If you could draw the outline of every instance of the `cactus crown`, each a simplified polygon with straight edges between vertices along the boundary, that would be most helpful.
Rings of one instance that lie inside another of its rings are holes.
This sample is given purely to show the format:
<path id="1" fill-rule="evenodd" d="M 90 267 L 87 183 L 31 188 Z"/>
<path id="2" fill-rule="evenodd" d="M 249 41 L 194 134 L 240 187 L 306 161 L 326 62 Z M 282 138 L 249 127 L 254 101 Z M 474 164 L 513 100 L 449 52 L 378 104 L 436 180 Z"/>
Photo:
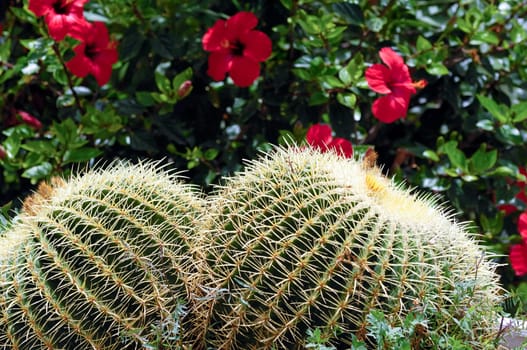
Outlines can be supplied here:
<path id="1" fill-rule="evenodd" d="M 259 159 L 248 163 L 247 169 L 227 180 L 210 203 L 206 224 L 208 241 L 204 245 L 217 300 L 212 307 L 208 338 L 214 347 L 222 349 L 239 348 L 270 349 L 277 345 L 281 348 L 301 347 L 307 329 L 321 328 L 332 345 L 339 347 L 350 344 L 350 333 L 366 338 L 367 315 L 371 310 L 380 309 L 398 324 L 408 312 L 423 306 L 422 301 L 426 300 L 428 306 L 437 310 L 476 308 L 488 323 L 493 321 L 489 314 L 499 297 L 499 289 L 493 263 L 486 258 L 481 258 L 482 252 L 463 226 L 453 221 L 451 216 L 430 198 L 412 194 L 383 176 L 379 170 L 369 164 L 341 158 L 330 152 L 324 154 L 308 149 L 278 148 Z M 459 298 L 457 285 L 473 281 L 472 295 Z M 453 315 L 446 315 L 433 326 L 448 328 L 454 325 Z M 490 326 L 483 321 L 482 328 Z"/>
<path id="2" fill-rule="evenodd" d="M 0 343 L 14 349 L 97 349 L 140 348 L 151 340 L 149 336 L 150 326 L 169 321 L 181 301 L 186 302 L 189 279 L 195 267 L 189 252 L 193 249 L 190 242 L 201 212 L 202 203 L 192 187 L 181 183 L 178 176 L 151 162 L 134 165 L 122 162 L 116 162 L 106 168 L 93 171 L 67 181 L 54 181 L 51 186 L 44 185 L 25 202 L 23 212 L 7 237 L 19 237 L 12 239 L 11 248 L 18 248 L 11 254 L 2 254 L 0 280 Z"/>

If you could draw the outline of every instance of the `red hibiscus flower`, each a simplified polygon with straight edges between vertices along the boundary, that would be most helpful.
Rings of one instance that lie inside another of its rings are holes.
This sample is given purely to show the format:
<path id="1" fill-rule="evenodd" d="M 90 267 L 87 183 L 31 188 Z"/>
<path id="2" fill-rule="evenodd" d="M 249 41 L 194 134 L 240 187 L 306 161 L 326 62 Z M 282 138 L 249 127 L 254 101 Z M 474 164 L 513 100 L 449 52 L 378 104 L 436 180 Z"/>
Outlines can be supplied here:
<path id="1" fill-rule="evenodd" d="M 527 182 L 518 180 L 516 181 L 508 180 L 507 183 L 514 185 L 519 188 L 519 192 L 514 196 L 519 200 L 527 204 Z M 498 205 L 498 209 L 502 211 L 505 215 L 509 215 L 517 211 L 519 209 L 513 204 L 506 203 L 504 204 Z M 527 177 L 527 169 L 524 167 L 519 167 L 519 173 Z"/>
<path id="2" fill-rule="evenodd" d="M 270 55 L 272 51 L 272 44 L 270 39 L 265 33 L 252 29 L 257 26 L 258 19 L 252 12 L 240 12 L 226 20 L 217 20 L 215 24 L 206 32 L 202 39 L 203 49 L 211 53 L 208 59 L 208 69 L 207 74 L 214 80 L 219 81 L 225 78 L 226 73 L 229 73 L 235 85 L 242 87 L 248 87 L 257 79 L 260 74 L 260 63 L 266 60 Z"/>
<path id="3" fill-rule="evenodd" d="M 518 209 L 517 207 L 511 204 L 501 204 L 497 206 L 497 208 L 498 210 L 504 213 L 504 215 L 509 215 L 517 211 Z"/>
<path id="4" fill-rule="evenodd" d="M 516 186 L 520 189 L 516 196 L 515 197 L 520 200 L 527 204 L 527 193 L 526 189 L 527 183 L 524 181 L 516 181 Z M 520 174 L 521 174 L 527 177 L 527 169 L 524 167 L 520 167 L 519 170 Z"/>
<path id="5" fill-rule="evenodd" d="M 382 60 L 387 65 L 378 64 L 374 64 L 366 70 L 365 75 L 368 85 L 372 90 L 385 96 L 379 98 L 372 104 L 372 112 L 376 118 L 385 123 L 391 123 L 406 116 L 411 95 L 416 93 L 416 88 L 423 88 L 427 83 L 423 80 L 414 83 L 411 78 L 408 67 L 397 53 L 389 47 L 380 49 L 379 54 Z"/>
<path id="6" fill-rule="evenodd" d="M 54 40 L 59 41 L 68 35 L 80 40 L 87 27 L 89 27 L 89 23 L 84 19 L 83 10 L 84 4 L 90 0 L 29 0 L 28 8 L 37 16 L 44 16 L 48 31 L 50 35 Z"/>
<path id="7" fill-rule="evenodd" d="M 112 73 L 112 65 L 118 61 L 117 42 L 111 41 L 106 26 L 103 22 L 94 22 L 91 29 L 87 31 L 81 43 L 73 49 L 76 55 L 69 61 L 65 64 L 74 75 L 82 78 L 91 73 L 96 79 L 98 84 L 102 86 L 109 81 Z"/>
<path id="8" fill-rule="evenodd" d="M 329 150 L 333 150 L 338 154 L 347 158 L 350 158 L 353 154 L 353 148 L 351 142 L 343 138 L 332 138 L 332 130 L 330 126 L 325 124 L 313 124 L 308 130 L 306 135 L 306 139 L 309 145 L 318 150 L 322 152 L 325 152 Z"/>
<path id="9" fill-rule="evenodd" d="M 527 274 L 527 210 L 519 216 L 517 228 L 522 238 L 522 243 L 516 244 L 513 245 L 510 250 L 509 256 L 511 263 L 511 265 L 517 276 L 521 276 Z"/>

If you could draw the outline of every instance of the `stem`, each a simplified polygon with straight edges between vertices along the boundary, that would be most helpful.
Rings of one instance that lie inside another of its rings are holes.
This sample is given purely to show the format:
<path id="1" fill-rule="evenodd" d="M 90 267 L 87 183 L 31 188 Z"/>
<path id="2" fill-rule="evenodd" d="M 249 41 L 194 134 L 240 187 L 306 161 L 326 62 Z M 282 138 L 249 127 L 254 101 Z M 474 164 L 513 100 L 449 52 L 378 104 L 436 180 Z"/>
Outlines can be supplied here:
<path id="1" fill-rule="evenodd" d="M 74 85 L 69 71 L 67 68 L 63 58 L 56 42 L 54 42 L 52 46 L 54 52 L 58 58 L 66 74 L 67 79 L 69 88 L 75 100 L 75 103 L 83 115 L 85 112 L 80 100 L 74 89 Z"/>

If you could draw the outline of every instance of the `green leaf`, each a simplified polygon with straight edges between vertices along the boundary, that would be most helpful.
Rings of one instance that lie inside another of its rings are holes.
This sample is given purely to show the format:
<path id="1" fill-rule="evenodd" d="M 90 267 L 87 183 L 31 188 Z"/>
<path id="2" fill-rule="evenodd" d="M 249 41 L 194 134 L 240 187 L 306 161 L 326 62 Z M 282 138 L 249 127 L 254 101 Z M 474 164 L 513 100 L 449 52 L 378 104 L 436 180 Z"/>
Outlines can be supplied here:
<path id="1" fill-rule="evenodd" d="M 333 76 L 331 76 L 327 75 L 329 76 L 324 76 L 319 79 L 326 85 L 328 89 L 339 88 L 344 88 L 345 86 L 342 81 L 337 78 Z"/>
<path id="2" fill-rule="evenodd" d="M 435 152 L 432 150 L 426 150 L 423 152 L 423 156 L 426 158 L 431 160 L 435 162 L 439 162 L 440 159 L 436 152 Z"/>
<path id="3" fill-rule="evenodd" d="M 348 24 L 355 25 L 362 25 L 364 22 L 364 17 L 363 12 L 360 6 L 356 4 L 354 4 L 347 2 L 341 2 L 332 5 L 334 12 L 340 15 Z"/>
<path id="4" fill-rule="evenodd" d="M 359 53 L 354 56 L 352 60 L 350 60 L 346 66 L 339 71 L 339 79 L 347 86 L 351 85 L 361 78 L 364 68 L 364 60 L 362 54 Z"/>
<path id="5" fill-rule="evenodd" d="M 321 33 L 321 29 L 319 21 L 319 20 L 318 16 L 308 15 L 305 11 L 302 10 L 298 11 L 299 17 L 295 20 L 307 34 L 313 35 L 317 35 Z"/>
<path id="6" fill-rule="evenodd" d="M 56 147 L 51 140 L 34 140 L 32 141 L 28 141 L 20 147 L 31 152 L 33 152 L 50 156 L 56 154 Z"/>
<path id="7" fill-rule="evenodd" d="M 25 157 L 22 163 L 22 167 L 26 169 L 42 163 L 50 158 L 50 157 L 47 156 L 42 154 L 34 153 L 28 153 Z"/>
<path id="8" fill-rule="evenodd" d="M 64 154 L 63 159 L 64 164 L 76 162 L 84 162 L 88 161 L 97 157 L 103 153 L 101 150 L 95 148 L 89 147 L 82 147 L 84 148 L 79 148 L 71 150 L 67 150 Z"/>
<path id="9" fill-rule="evenodd" d="M 3 146 L 6 152 L 8 157 L 12 159 L 15 159 L 20 149 L 21 145 L 21 141 L 19 138 L 13 137 L 9 137 L 4 141 Z"/>
<path id="10" fill-rule="evenodd" d="M 508 124 L 505 124 L 500 126 L 497 131 L 497 138 L 503 142 L 512 145 L 523 145 L 523 138 L 522 138 L 520 130 L 512 125 Z"/>
<path id="11" fill-rule="evenodd" d="M 192 79 L 193 73 L 192 68 L 189 67 L 176 75 L 173 79 L 172 84 L 173 89 L 176 90 L 186 81 Z"/>
<path id="12" fill-rule="evenodd" d="M 514 123 L 518 123 L 527 120 L 527 101 L 526 101 L 519 103 L 512 106 L 511 109 L 512 115 L 513 117 L 512 122 Z"/>
<path id="13" fill-rule="evenodd" d="M 461 17 L 457 17 L 457 22 L 456 20 L 457 27 L 461 30 L 466 33 L 471 33 L 472 31 L 472 26 L 469 21 L 468 21 Z"/>
<path id="14" fill-rule="evenodd" d="M 158 72 L 156 69 L 155 74 L 155 81 L 158 88 L 162 93 L 169 94 L 172 90 L 172 88 L 170 80 L 166 77 L 164 73 Z"/>
<path id="15" fill-rule="evenodd" d="M 219 153 L 219 150 L 214 148 L 210 148 L 205 151 L 203 155 L 206 160 L 210 161 L 215 159 Z"/>
<path id="16" fill-rule="evenodd" d="M 506 166 L 499 166 L 492 171 L 487 174 L 490 176 L 494 176 L 494 175 L 506 177 L 514 176 L 515 175 L 515 171 L 512 169 Z"/>
<path id="17" fill-rule="evenodd" d="M 151 45 L 152 51 L 156 54 L 164 58 L 169 60 L 173 60 L 174 58 L 171 52 L 170 43 L 167 38 L 155 35 L 151 37 L 149 41 Z"/>
<path id="18" fill-rule="evenodd" d="M 280 0 L 280 1 L 285 8 L 289 10 L 292 8 L 292 0 Z"/>
<path id="19" fill-rule="evenodd" d="M 508 112 L 508 108 L 505 106 L 496 102 L 492 99 L 482 95 L 478 94 L 476 97 L 484 108 L 494 117 L 501 123 L 506 123 L 509 121 Z"/>
<path id="20" fill-rule="evenodd" d="M 387 22 L 387 20 L 386 18 L 374 17 L 370 19 L 369 19 L 366 24 L 368 28 L 369 29 L 373 32 L 380 32 L 384 26 Z"/>
<path id="21" fill-rule="evenodd" d="M 152 106 L 157 102 L 153 99 L 152 93 L 144 91 L 140 91 L 136 92 L 136 98 L 140 105 L 147 107 Z"/>
<path id="22" fill-rule="evenodd" d="M 469 161 L 474 174 L 481 174 L 494 166 L 497 160 L 497 150 L 492 150 L 488 152 L 485 150 L 487 145 L 482 144 L 478 150 L 473 154 Z"/>
<path id="23" fill-rule="evenodd" d="M 421 35 L 417 37 L 416 47 L 419 52 L 426 51 L 432 49 L 433 46 L 432 45 L 429 41 L 422 36 Z"/>
<path id="24" fill-rule="evenodd" d="M 338 93 L 337 96 L 337 101 L 341 104 L 351 109 L 355 108 L 357 99 L 356 95 L 351 93 Z"/>
<path id="25" fill-rule="evenodd" d="M 494 131 L 495 129 L 495 125 L 493 121 L 488 119 L 480 119 L 476 124 L 477 127 L 486 131 Z"/>
<path id="26" fill-rule="evenodd" d="M 446 75 L 450 74 L 448 69 L 443 63 L 439 62 L 435 62 L 428 65 L 426 66 L 426 70 L 429 74 L 439 76 Z"/>
<path id="27" fill-rule="evenodd" d="M 51 127 L 51 131 L 53 132 L 60 144 L 67 146 L 69 148 L 77 148 L 82 146 L 88 142 L 80 137 L 78 127 L 72 119 L 66 119 L 60 123 L 54 122 Z"/>
<path id="28" fill-rule="evenodd" d="M 119 59 L 124 62 L 132 59 L 136 57 L 139 53 L 145 41 L 145 37 L 139 32 L 135 26 L 126 33 L 122 39 L 119 44 Z"/>
<path id="29" fill-rule="evenodd" d="M 494 235 L 498 234 L 502 231 L 503 227 L 503 215 L 498 215 L 494 216 L 491 218 L 487 217 L 485 214 L 481 214 L 480 221 L 481 227 L 482 225 L 483 230 Z"/>
<path id="30" fill-rule="evenodd" d="M 486 31 L 482 32 L 476 32 L 472 38 L 471 39 L 469 43 L 478 45 L 484 43 L 495 45 L 499 43 L 499 37 L 494 33 L 489 31 Z"/>
<path id="31" fill-rule="evenodd" d="M 449 141 L 443 145 L 443 149 L 449 159 L 452 166 L 456 167 L 460 169 L 464 172 L 467 172 L 467 161 L 465 155 L 462 151 L 457 148 L 457 141 Z"/>
<path id="32" fill-rule="evenodd" d="M 339 45 L 342 38 L 342 35 L 348 28 L 344 26 L 338 26 L 336 27 L 331 29 L 325 34 L 326 38 L 331 44 L 335 45 Z"/>
<path id="33" fill-rule="evenodd" d="M 41 164 L 27 169 L 23 172 L 21 176 L 24 178 L 28 178 L 31 179 L 31 183 L 35 184 L 39 180 L 43 179 L 51 175 L 53 169 L 52 165 L 48 162 L 45 162 Z"/>
<path id="34" fill-rule="evenodd" d="M 320 91 L 315 91 L 310 97 L 308 102 L 310 106 L 321 105 L 327 103 L 329 99 L 327 95 L 324 93 Z"/>
<path id="35" fill-rule="evenodd" d="M 298 68 L 294 68 L 296 69 L 292 69 L 292 72 L 298 77 L 303 80 L 308 81 L 312 80 L 312 77 L 310 72 L 308 69 Z"/>
<path id="36" fill-rule="evenodd" d="M 347 86 L 351 85 L 352 81 L 351 75 L 350 75 L 348 70 L 345 68 L 341 68 L 338 74 L 339 78 L 344 85 Z"/>

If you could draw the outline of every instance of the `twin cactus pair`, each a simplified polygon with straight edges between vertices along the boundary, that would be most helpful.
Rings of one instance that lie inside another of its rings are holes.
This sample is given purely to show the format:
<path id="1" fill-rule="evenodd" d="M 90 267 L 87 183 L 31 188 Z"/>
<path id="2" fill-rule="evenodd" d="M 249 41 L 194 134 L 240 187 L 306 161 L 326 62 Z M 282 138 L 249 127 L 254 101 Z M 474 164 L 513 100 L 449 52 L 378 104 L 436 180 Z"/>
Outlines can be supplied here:
<path id="1" fill-rule="evenodd" d="M 302 349 L 308 329 L 320 329 L 330 344 L 340 348 L 349 347 L 352 334 L 367 341 L 368 313 L 379 309 L 397 326 L 409 312 L 419 312 L 427 308 L 464 310 L 470 308 L 481 314 L 481 335 L 491 332 L 494 307 L 501 297 L 493 262 L 481 256 L 483 251 L 461 226 L 430 199 L 419 197 L 397 187 L 368 162 L 344 159 L 332 154 L 291 147 L 279 148 L 247 164 L 246 170 L 228 179 L 207 198 L 194 187 L 183 183 L 177 175 L 152 162 L 138 164 L 116 163 L 106 169 L 92 171 L 73 179 L 41 186 L 36 194 L 26 200 L 22 213 L 0 240 L 0 349 L 142 349 L 149 345 L 161 349 Z M 444 319 L 435 319 L 433 326 L 449 331 L 458 320 L 444 312 Z M 471 280 L 472 292 L 459 298 L 457 286 Z M 474 348 L 478 348 L 478 339 L 471 339 Z"/>

